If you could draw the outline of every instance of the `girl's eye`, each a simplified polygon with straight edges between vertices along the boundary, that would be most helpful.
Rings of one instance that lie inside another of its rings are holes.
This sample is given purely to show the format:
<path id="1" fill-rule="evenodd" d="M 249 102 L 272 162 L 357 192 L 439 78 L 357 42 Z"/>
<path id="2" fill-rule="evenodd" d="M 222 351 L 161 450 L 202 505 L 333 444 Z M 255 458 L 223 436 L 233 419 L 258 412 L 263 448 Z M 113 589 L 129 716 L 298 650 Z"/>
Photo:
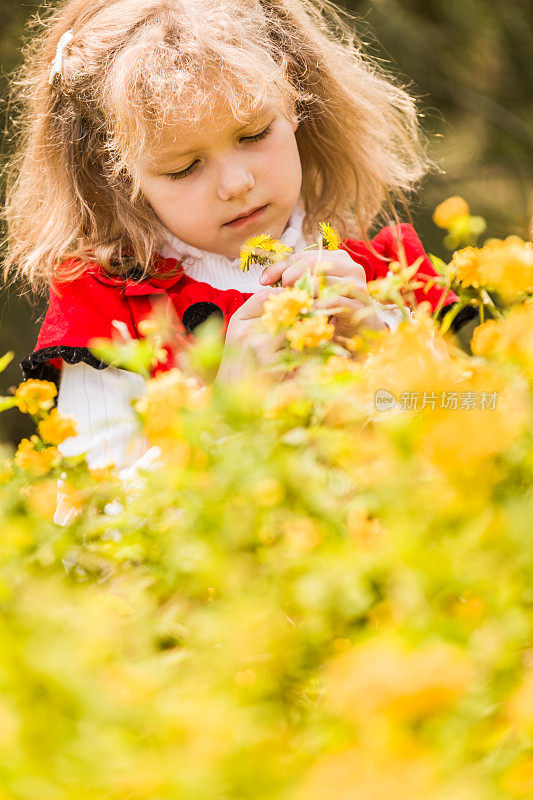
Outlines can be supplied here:
<path id="1" fill-rule="evenodd" d="M 169 177 L 173 180 L 178 180 L 183 178 L 187 176 L 193 172 L 197 165 L 199 161 L 196 161 L 184 170 L 177 172 L 169 173 Z M 261 132 L 257 134 L 250 136 L 246 137 L 242 137 L 241 141 L 253 142 L 258 141 L 267 137 L 271 130 L 271 124 Z"/>
<path id="2" fill-rule="evenodd" d="M 178 180 L 185 177 L 193 172 L 196 164 L 199 163 L 196 161 L 184 170 L 179 172 L 169 173 L 168 177 L 173 180 Z"/>
<path id="3" fill-rule="evenodd" d="M 266 129 L 265 129 L 261 132 L 252 136 L 247 137 L 243 137 L 242 141 L 257 141 L 267 137 L 271 130 L 271 125 L 272 124 L 268 125 Z"/>

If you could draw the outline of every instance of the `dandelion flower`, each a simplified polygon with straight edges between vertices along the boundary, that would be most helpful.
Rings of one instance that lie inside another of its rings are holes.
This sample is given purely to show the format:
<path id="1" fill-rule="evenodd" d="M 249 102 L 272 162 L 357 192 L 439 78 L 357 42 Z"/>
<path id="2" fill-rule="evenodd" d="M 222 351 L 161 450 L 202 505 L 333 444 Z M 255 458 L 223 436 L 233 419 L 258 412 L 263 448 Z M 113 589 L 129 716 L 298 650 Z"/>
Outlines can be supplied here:
<path id="1" fill-rule="evenodd" d="M 328 223 L 320 222 L 319 227 L 322 234 L 322 242 L 324 247 L 329 250 L 336 250 L 340 248 L 341 244 L 341 238 L 337 231 L 331 226 Z"/>
<path id="2" fill-rule="evenodd" d="M 247 271 L 252 263 L 258 263 L 262 265 L 266 265 L 282 259 L 288 254 L 293 252 L 293 249 L 289 247 L 282 242 L 271 238 L 270 234 L 263 234 L 250 238 L 242 245 L 240 253 L 240 267 L 243 272 Z"/>

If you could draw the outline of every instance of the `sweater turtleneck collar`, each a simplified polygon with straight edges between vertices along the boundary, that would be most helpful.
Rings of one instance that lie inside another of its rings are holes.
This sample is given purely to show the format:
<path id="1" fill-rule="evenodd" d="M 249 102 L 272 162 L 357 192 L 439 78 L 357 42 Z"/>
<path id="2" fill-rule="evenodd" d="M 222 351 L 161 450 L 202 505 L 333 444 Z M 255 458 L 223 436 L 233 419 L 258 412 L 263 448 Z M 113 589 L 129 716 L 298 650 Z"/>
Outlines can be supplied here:
<path id="1" fill-rule="evenodd" d="M 158 251 L 165 258 L 185 259 L 183 263 L 184 273 L 197 281 L 207 283 L 215 288 L 220 290 L 235 289 L 245 292 L 253 292 L 266 288 L 258 281 L 264 267 L 258 264 L 252 264 L 245 274 L 240 270 L 240 258 L 232 259 L 226 256 L 202 250 L 186 243 L 167 231 Z M 304 239 L 302 232 L 302 225 L 305 214 L 303 203 L 300 199 L 294 209 L 280 238 L 282 242 L 296 252 L 300 252 L 311 242 Z"/>

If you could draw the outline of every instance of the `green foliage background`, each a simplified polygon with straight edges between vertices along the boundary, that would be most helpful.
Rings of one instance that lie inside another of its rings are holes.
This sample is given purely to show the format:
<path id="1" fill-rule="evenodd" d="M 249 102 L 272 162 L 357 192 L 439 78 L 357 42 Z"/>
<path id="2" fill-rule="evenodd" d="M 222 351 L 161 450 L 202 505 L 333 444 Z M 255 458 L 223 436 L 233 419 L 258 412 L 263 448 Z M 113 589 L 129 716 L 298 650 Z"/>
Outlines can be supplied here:
<path id="1" fill-rule="evenodd" d="M 371 52 L 397 73 L 419 99 L 432 156 L 444 172 L 428 176 L 412 206 L 413 220 L 428 250 L 444 257 L 440 233 L 431 223 L 432 208 L 450 194 L 462 194 L 475 212 L 487 218 L 489 235 L 501 236 L 513 233 L 528 237 L 532 212 L 533 136 L 532 14 L 528 0 L 507 0 L 503 4 L 484 0 L 352 0 L 341 5 L 359 16 L 358 31 Z M 14 350 L 17 358 L 3 376 L 2 393 L 22 379 L 18 363 L 34 346 L 38 321 L 45 306 L 31 303 L 29 296 L 22 296 L 19 286 L 3 290 L 0 299 L 0 351 Z M 8 75 L 18 65 L 25 24 L 42 6 L 41 2 L 0 0 L 0 97 L 2 104 L 2 164 L 9 153 L 10 115 L 7 98 Z M 0 425 L 2 439 L 18 440 L 29 431 L 27 422 L 15 409 L 4 416 Z"/>

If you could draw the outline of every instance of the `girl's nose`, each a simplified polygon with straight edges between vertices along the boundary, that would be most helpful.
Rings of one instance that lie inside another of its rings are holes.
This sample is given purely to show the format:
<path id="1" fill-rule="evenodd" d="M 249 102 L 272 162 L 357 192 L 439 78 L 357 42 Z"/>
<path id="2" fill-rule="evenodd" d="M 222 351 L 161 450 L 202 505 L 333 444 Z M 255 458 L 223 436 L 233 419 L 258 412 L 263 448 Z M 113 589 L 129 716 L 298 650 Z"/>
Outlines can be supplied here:
<path id="1" fill-rule="evenodd" d="M 219 183 L 218 195 L 221 200 L 225 201 L 245 195 L 248 191 L 254 187 L 255 183 L 253 175 L 243 164 L 238 164 L 234 159 L 224 167 Z"/>

